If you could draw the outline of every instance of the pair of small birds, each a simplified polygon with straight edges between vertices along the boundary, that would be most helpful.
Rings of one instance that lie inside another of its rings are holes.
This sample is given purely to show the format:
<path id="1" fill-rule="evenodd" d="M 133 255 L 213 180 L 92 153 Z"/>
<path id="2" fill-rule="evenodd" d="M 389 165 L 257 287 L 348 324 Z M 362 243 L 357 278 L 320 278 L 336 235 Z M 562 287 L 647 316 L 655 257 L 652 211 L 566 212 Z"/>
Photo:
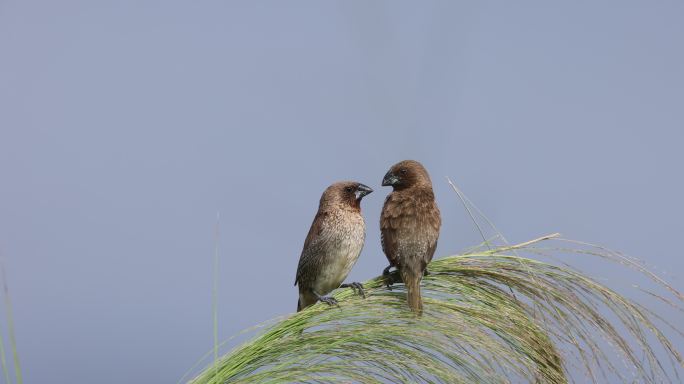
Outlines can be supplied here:
<path id="1" fill-rule="evenodd" d="M 373 191 L 370 187 L 355 181 L 345 181 L 332 184 L 324 192 L 321 198 L 318 211 L 309 230 L 299 261 L 295 283 L 299 288 L 298 312 L 320 300 L 330 305 L 336 304 L 335 299 L 326 295 L 336 288 L 347 287 L 357 290 L 363 296 L 363 286 L 359 283 L 342 284 L 359 256 L 365 241 L 365 224 L 360 207 L 361 199 Z M 408 306 L 417 313 L 422 312 L 422 301 L 420 291 L 420 283 L 436 248 L 441 222 L 440 212 L 436 204 L 429 174 L 419 161 L 406 160 L 393 165 L 383 178 L 382 186 L 392 186 L 393 190 L 386 198 L 380 220 L 382 248 L 390 264 L 382 273 L 388 277 L 390 268 L 395 267 L 407 289 Z"/>

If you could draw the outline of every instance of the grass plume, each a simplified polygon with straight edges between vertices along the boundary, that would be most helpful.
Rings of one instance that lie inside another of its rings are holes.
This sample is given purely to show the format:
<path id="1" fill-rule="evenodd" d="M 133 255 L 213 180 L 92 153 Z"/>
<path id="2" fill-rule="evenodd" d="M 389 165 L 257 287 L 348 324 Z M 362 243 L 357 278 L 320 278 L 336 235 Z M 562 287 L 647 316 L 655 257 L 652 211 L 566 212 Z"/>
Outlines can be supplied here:
<path id="1" fill-rule="evenodd" d="M 193 379 L 191 383 L 302 382 L 345 382 L 374 383 L 385 382 L 488 383 L 531 382 L 553 383 L 610 381 L 656 383 L 678 381 L 684 360 L 660 327 L 670 327 L 681 336 L 681 332 L 655 313 L 568 266 L 559 266 L 521 255 L 544 256 L 570 252 L 601 257 L 624 264 L 645 274 L 664 290 L 664 294 L 650 293 L 682 312 L 682 297 L 680 293 L 630 259 L 602 248 L 561 239 L 554 234 L 520 244 L 490 249 L 479 247 L 464 254 L 434 260 L 428 267 L 430 274 L 423 280 L 424 316 L 417 317 L 407 310 L 403 285 L 398 284 L 388 291 L 380 277 L 365 282 L 368 297 L 362 300 L 349 289 L 338 289 L 333 293 L 340 303 L 340 308 L 319 304 L 270 324 L 258 336 L 233 350 Z M 556 244 L 552 247 L 541 247 L 550 240 Z"/>

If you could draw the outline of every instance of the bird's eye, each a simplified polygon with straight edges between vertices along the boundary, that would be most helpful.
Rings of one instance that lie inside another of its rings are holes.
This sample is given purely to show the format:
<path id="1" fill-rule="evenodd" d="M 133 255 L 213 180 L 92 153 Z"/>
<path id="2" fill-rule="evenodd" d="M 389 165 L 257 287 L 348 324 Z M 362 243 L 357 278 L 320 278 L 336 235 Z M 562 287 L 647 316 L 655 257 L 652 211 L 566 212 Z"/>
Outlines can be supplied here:
<path id="1" fill-rule="evenodd" d="M 353 188 L 349 186 L 344 189 L 348 192 L 352 192 L 353 190 Z"/>
<path id="2" fill-rule="evenodd" d="M 401 170 L 400 168 L 400 173 L 402 174 L 406 174 L 407 172 L 408 171 L 404 168 L 402 168 Z"/>

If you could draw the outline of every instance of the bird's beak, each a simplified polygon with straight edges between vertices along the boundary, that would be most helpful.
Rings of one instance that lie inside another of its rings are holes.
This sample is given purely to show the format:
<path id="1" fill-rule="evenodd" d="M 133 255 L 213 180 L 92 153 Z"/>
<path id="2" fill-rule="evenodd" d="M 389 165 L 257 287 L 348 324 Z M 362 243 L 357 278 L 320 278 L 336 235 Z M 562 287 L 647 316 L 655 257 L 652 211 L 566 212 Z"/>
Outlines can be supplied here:
<path id="1" fill-rule="evenodd" d="M 365 196 L 373 192 L 373 190 L 369 187 L 363 184 L 359 184 L 355 193 L 356 199 L 359 200 Z"/>
<path id="2" fill-rule="evenodd" d="M 382 182 L 382 186 L 393 186 L 399 182 L 399 178 L 392 173 L 391 172 L 387 172 L 387 173 L 384 177 Z"/>

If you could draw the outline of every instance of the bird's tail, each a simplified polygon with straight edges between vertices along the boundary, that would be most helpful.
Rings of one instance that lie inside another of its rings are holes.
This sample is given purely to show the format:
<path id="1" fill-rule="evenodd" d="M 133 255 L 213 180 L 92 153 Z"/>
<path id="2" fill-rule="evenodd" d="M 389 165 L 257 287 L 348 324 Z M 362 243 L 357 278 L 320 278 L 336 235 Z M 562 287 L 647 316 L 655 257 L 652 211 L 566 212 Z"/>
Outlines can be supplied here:
<path id="1" fill-rule="evenodd" d="M 301 301 L 302 300 L 298 299 L 297 308 L 297 312 L 301 311 L 302 307 L 301 309 Z"/>
<path id="2" fill-rule="evenodd" d="M 410 308 L 413 311 L 417 314 L 422 314 L 423 308 L 421 293 L 420 284 L 422 277 L 422 273 L 412 273 L 414 271 L 400 270 L 401 276 L 404 283 L 406 287 L 407 293 L 407 301 Z"/>

